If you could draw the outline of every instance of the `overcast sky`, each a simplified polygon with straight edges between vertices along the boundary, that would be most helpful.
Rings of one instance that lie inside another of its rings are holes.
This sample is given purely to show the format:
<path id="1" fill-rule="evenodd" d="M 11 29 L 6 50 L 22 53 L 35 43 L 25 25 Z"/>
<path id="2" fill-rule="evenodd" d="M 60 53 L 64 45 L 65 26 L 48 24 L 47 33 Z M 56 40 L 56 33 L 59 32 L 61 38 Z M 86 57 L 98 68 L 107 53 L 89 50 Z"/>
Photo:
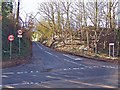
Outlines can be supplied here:
<path id="1" fill-rule="evenodd" d="M 37 10 L 38 10 L 38 4 L 42 3 L 42 2 L 48 2 L 48 1 L 58 1 L 58 0 L 20 0 L 21 3 L 20 3 L 20 16 L 23 18 L 25 17 L 26 14 L 25 13 L 33 13 L 34 15 L 37 13 Z M 77 1 L 77 0 L 70 0 L 70 1 Z M 15 0 L 17 2 L 18 0 Z M 87 0 L 85 0 L 86 2 Z M 38 16 L 38 17 L 40 17 Z M 68 0 L 69 1 L 69 0 Z"/>
<path id="2" fill-rule="evenodd" d="M 50 1 L 48 0 L 20 0 L 20 16 L 24 19 L 26 15 L 26 13 L 29 14 L 31 13 L 35 15 L 37 13 L 38 9 L 38 4 L 43 2 Z M 16 1 L 17 3 L 17 0 Z"/>

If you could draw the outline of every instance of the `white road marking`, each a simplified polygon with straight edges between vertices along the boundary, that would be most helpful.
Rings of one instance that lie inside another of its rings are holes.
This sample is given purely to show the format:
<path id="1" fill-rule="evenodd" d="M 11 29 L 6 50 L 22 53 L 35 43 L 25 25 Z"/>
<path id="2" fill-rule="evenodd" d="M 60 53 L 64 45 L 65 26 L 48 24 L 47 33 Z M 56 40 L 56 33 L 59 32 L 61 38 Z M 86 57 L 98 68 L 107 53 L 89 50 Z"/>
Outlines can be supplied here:
<path id="1" fill-rule="evenodd" d="M 57 77 L 49 76 L 49 75 L 45 77 L 49 78 L 55 78 Z"/>
<path id="2" fill-rule="evenodd" d="M 89 67 L 85 65 L 79 64 L 75 62 L 65 59 L 64 58 L 65 61 L 70 62 L 77 65 L 83 66 L 87 68 L 97 68 L 101 67 L 105 68 L 109 68 L 114 69 L 112 68 L 116 68 L 118 67 L 108 66 L 104 66 L 106 65 L 100 66 L 93 66 Z M 80 58 L 74 58 L 69 55 L 65 54 L 62 54 L 65 56 L 74 60 L 83 60 Z"/>
<path id="3" fill-rule="evenodd" d="M 63 55 L 71 59 L 76 59 L 70 56 L 71 55 L 64 54 Z"/>
<path id="4" fill-rule="evenodd" d="M 75 64 L 80 66 L 84 66 L 85 65 L 79 64 L 78 63 L 65 59 L 64 58 L 65 61 Z"/>
<path id="5" fill-rule="evenodd" d="M 72 83 L 81 84 L 89 86 L 96 86 L 106 88 L 117 88 L 113 86 L 104 85 L 100 84 L 94 84 L 83 82 L 75 80 L 71 80 L 65 79 L 64 80 Z"/>
<path id="6" fill-rule="evenodd" d="M 36 71 L 37 74 L 39 71 Z"/>
<path id="7" fill-rule="evenodd" d="M 44 51 L 50 55 L 54 55 L 53 54 L 47 51 Z"/>
<path id="8" fill-rule="evenodd" d="M 78 67 L 74 68 L 69 68 L 59 69 L 59 71 L 63 71 L 74 70 L 79 70 L 84 69 L 86 68 L 81 68 Z M 58 75 L 60 74 L 53 73 L 53 75 Z"/>
<path id="9" fill-rule="evenodd" d="M 9 76 L 3 75 L 2 74 L 2 78 L 7 78 Z"/>
<path id="10" fill-rule="evenodd" d="M 60 58 L 56 55 L 53 55 L 58 58 Z"/>
<path id="11" fill-rule="evenodd" d="M 93 66 L 94 68 L 98 68 L 98 66 Z"/>
<path id="12" fill-rule="evenodd" d="M 51 88 L 53 87 L 42 85 L 38 85 L 43 87 L 46 88 Z"/>
<path id="13" fill-rule="evenodd" d="M 71 70 L 71 68 L 67 68 L 70 70 Z"/>
<path id="14" fill-rule="evenodd" d="M 23 74 L 23 72 L 17 72 L 17 74 Z"/>
<path id="15" fill-rule="evenodd" d="M 72 68 L 75 70 L 81 69 L 79 68 Z"/>
<path id="16" fill-rule="evenodd" d="M 66 70 L 68 69 L 64 69 L 62 70 Z"/>
<path id="17" fill-rule="evenodd" d="M 40 83 L 36 82 L 33 84 L 37 84 L 36 85 Z"/>
<path id="18" fill-rule="evenodd" d="M 74 58 L 71 56 L 66 54 L 62 54 L 65 56 L 71 59 L 76 60 L 82 60 L 82 58 L 78 58 L 74 57 Z"/>
<path id="19" fill-rule="evenodd" d="M 33 73 L 33 71 L 30 71 L 30 73 Z"/>
<path id="20" fill-rule="evenodd" d="M 86 69 L 84 68 L 79 68 L 82 69 Z"/>
<path id="21" fill-rule="evenodd" d="M 74 60 L 83 60 L 81 58 L 77 58 Z"/>
<path id="22" fill-rule="evenodd" d="M 16 83 L 14 84 L 15 83 L 12 84 L 2 85 L 6 87 L 6 86 L 10 86 L 13 85 L 11 86 L 23 85 L 27 83 Z"/>
<path id="23" fill-rule="evenodd" d="M 89 67 L 85 65 L 79 64 L 75 62 L 65 59 L 64 60 L 66 61 L 77 65 L 86 67 L 87 68 L 96 68 L 100 67 L 107 68 L 116 68 L 118 67 L 106 66 L 95 66 Z M 71 59 L 76 60 L 82 60 L 82 58 L 76 58 L 66 54 L 62 54 L 65 56 Z M 60 58 L 56 55 L 53 55 L 53 54 L 47 51 L 44 51 L 47 53 L 52 56 L 54 56 L 58 58 Z M 37 43 L 36 43 L 40 49 L 44 49 Z"/>
<path id="24" fill-rule="evenodd" d="M 38 47 L 42 50 L 44 49 L 39 45 L 36 43 Z"/>
<path id="25" fill-rule="evenodd" d="M 9 88 L 14 88 L 16 87 L 12 87 L 12 86 L 7 85 L 4 87 Z"/>
<path id="26" fill-rule="evenodd" d="M 35 84 L 32 82 L 30 82 L 30 84 Z"/>
<path id="27" fill-rule="evenodd" d="M 1 73 L 4 74 L 11 74 L 11 75 L 15 73 L 13 72 L 8 72 L 6 73 Z"/>
<path id="28" fill-rule="evenodd" d="M 53 56 L 53 54 L 47 51 L 44 51 L 47 53 L 52 56 Z M 42 49 L 43 49 L 41 46 L 36 43 L 39 48 Z"/>
<path id="29" fill-rule="evenodd" d="M 106 66 L 104 65 L 100 67 L 105 68 L 112 68 L 110 69 L 114 68 L 118 68 L 116 67 L 110 66 Z"/>
<path id="30" fill-rule="evenodd" d="M 32 71 L 28 72 L 26 71 L 24 72 L 18 72 L 15 74 L 22 74 L 33 73 L 38 73 L 40 71 Z"/>

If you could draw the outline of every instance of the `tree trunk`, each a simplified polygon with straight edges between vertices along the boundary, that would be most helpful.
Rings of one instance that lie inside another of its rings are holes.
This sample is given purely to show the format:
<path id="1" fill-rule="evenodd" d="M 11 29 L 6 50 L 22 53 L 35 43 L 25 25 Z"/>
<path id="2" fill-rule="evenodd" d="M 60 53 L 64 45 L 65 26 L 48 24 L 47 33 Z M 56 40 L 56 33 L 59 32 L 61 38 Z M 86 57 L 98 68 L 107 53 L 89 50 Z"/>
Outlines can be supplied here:
<path id="1" fill-rule="evenodd" d="M 103 45 L 103 49 L 107 48 L 106 47 L 106 41 L 104 39 Z"/>
<path id="2" fill-rule="evenodd" d="M 87 20 L 85 8 L 84 0 L 83 1 L 83 8 L 84 14 L 83 12 L 84 20 L 84 25 L 86 32 L 86 42 L 88 49 L 89 47 L 89 33 L 87 27 Z"/>
<path id="3" fill-rule="evenodd" d="M 111 4 L 112 6 L 112 2 L 113 1 L 109 0 L 109 6 L 108 4 L 109 8 L 108 16 L 109 18 L 109 28 L 112 28 L 112 15 L 111 10 L 112 12 L 112 8 Z"/>
<path id="4" fill-rule="evenodd" d="M 86 34 L 87 42 L 87 46 L 89 49 L 89 35 L 88 30 L 86 30 Z"/>
<path id="5" fill-rule="evenodd" d="M 98 51 L 97 47 L 97 43 L 98 35 L 97 37 L 98 24 L 98 1 L 96 0 L 95 5 L 95 53 L 96 55 Z"/>
<path id="6" fill-rule="evenodd" d="M 118 35 L 118 41 L 119 39 L 118 43 L 119 41 L 119 46 L 118 55 L 120 58 L 120 28 L 119 26 Z"/>

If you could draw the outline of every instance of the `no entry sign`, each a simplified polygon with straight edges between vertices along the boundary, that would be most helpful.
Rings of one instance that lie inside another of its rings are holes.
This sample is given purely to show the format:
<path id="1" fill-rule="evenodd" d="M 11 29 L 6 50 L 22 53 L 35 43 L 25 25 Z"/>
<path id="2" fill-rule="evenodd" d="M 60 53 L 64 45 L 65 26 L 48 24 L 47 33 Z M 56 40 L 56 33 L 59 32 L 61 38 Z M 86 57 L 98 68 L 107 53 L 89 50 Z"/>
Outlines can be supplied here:
<path id="1" fill-rule="evenodd" d="M 14 36 L 13 35 L 9 35 L 8 38 L 9 41 L 13 41 L 14 40 Z"/>
<path id="2" fill-rule="evenodd" d="M 23 33 L 22 30 L 18 30 L 18 34 L 21 35 Z"/>

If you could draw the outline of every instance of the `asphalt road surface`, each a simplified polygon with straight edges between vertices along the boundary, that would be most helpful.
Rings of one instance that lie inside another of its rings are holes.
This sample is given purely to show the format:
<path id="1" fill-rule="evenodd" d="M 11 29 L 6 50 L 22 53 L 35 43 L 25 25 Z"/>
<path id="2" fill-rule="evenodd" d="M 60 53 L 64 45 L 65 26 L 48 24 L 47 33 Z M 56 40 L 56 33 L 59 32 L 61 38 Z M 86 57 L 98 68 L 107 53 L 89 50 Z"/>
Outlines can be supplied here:
<path id="1" fill-rule="evenodd" d="M 3 82 L 2 80 L 3 86 L 3 87 L 10 88 L 118 88 L 118 66 L 114 64 L 106 62 L 103 62 L 91 60 L 84 58 L 79 57 L 67 54 L 60 53 L 46 47 L 37 42 L 33 42 L 33 56 L 29 63 L 20 65 L 15 67 L 7 68 L 3 69 L 2 76 Z"/>

